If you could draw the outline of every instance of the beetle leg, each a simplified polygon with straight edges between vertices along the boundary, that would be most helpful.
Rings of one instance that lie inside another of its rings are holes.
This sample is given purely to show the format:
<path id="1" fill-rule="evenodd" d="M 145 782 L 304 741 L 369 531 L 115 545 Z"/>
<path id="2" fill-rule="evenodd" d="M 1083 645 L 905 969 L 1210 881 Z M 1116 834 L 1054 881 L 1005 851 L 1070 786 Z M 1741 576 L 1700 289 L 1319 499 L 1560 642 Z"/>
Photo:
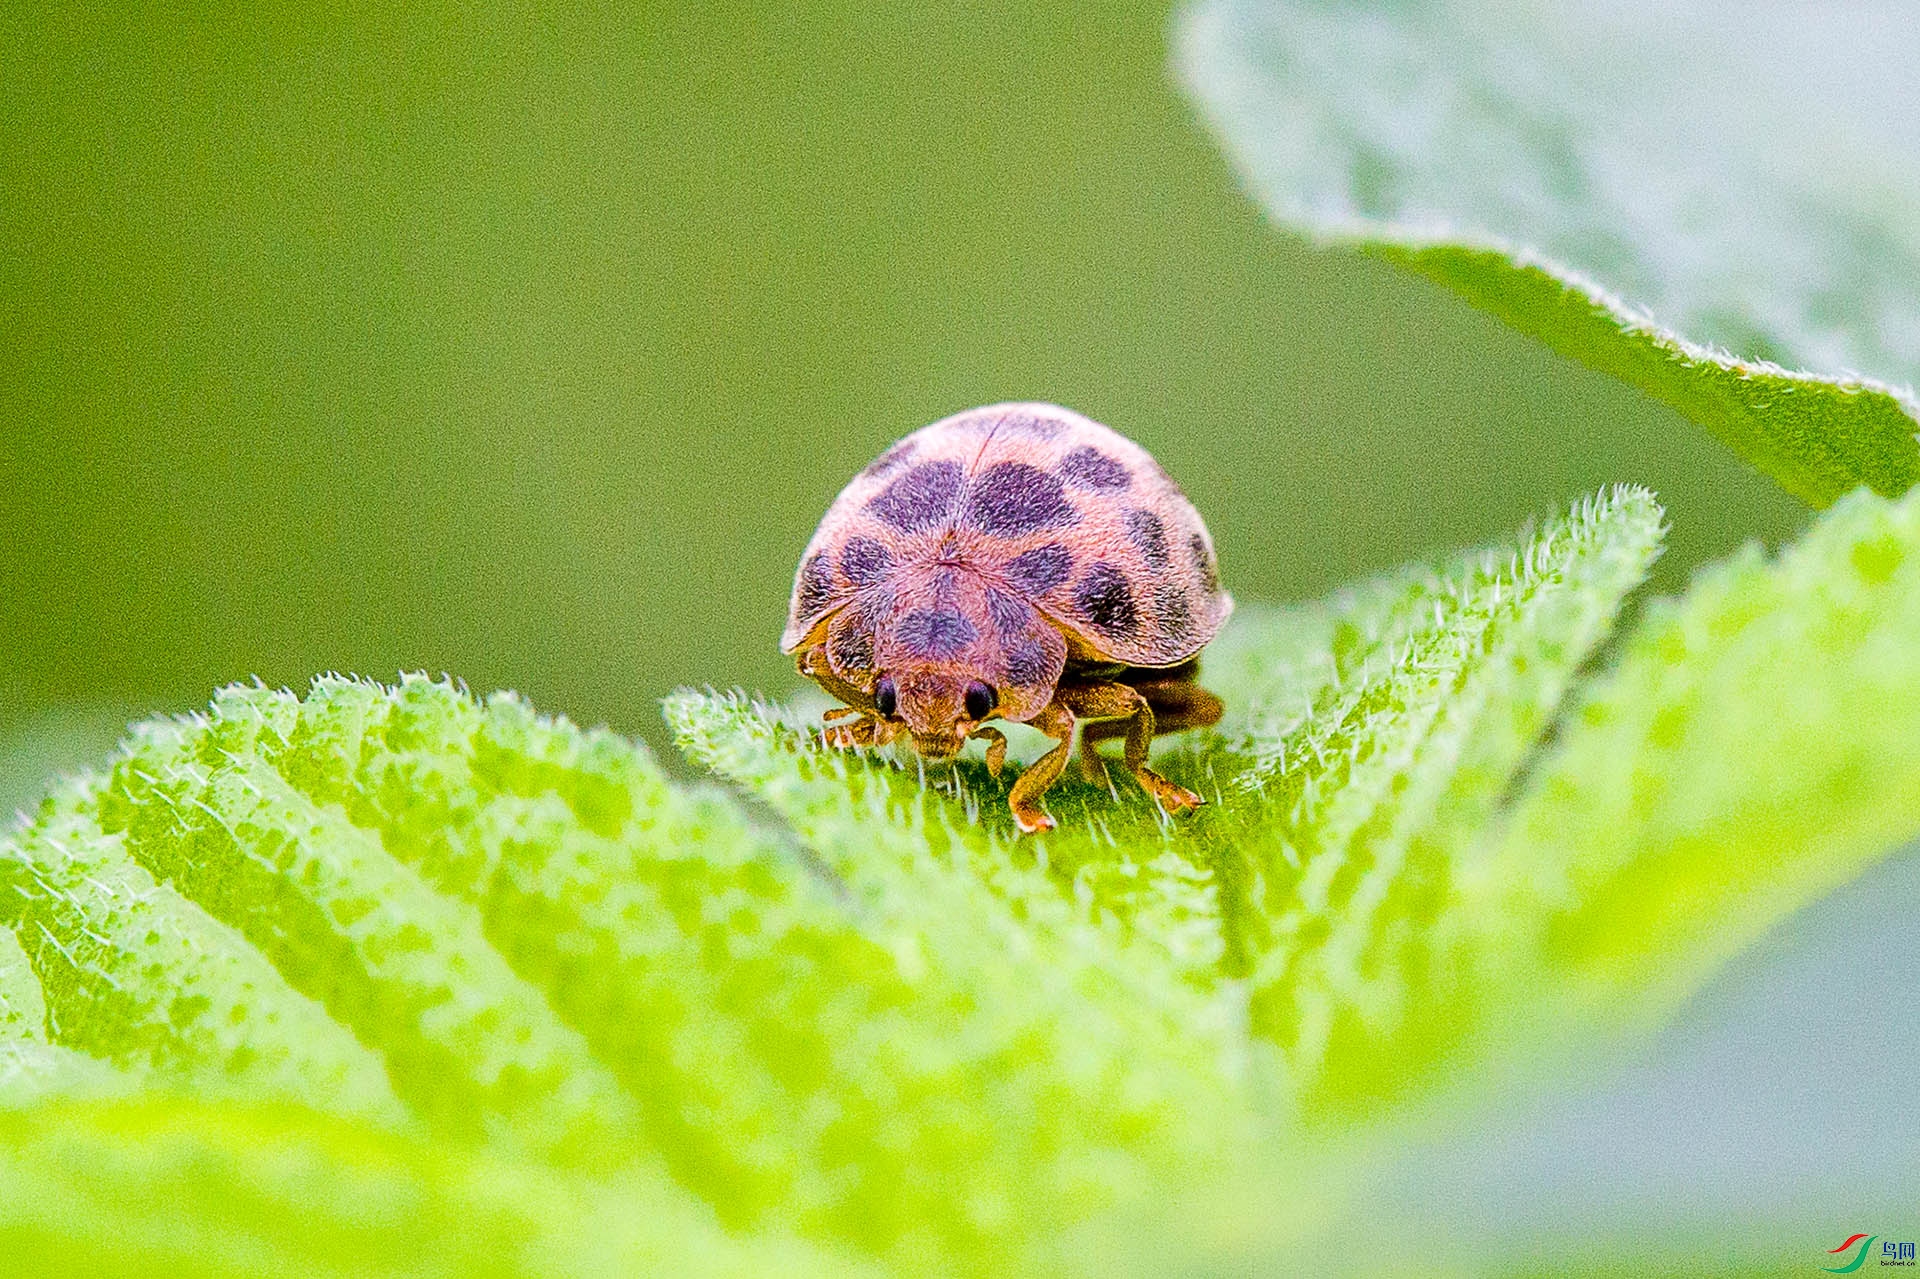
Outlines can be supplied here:
<path id="1" fill-rule="evenodd" d="M 822 733 L 822 741 L 832 749 L 845 750 L 873 744 L 875 724 L 873 720 L 864 716 L 854 722 L 830 725 Z"/>
<path id="2" fill-rule="evenodd" d="M 884 745 L 892 741 L 897 734 L 897 726 L 862 712 L 854 711 L 861 717 L 853 722 L 831 724 L 822 732 L 822 741 L 831 748 L 843 750 L 859 747 Z"/>
<path id="3" fill-rule="evenodd" d="M 1124 723 L 1119 721 L 1086 723 L 1081 730 L 1081 744 L 1080 767 L 1083 780 L 1094 785 L 1108 784 L 1110 779 L 1105 759 L 1096 746 L 1099 741 L 1125 732 Z"/>
<path id="4" fill-rule="evenodd" d="M 1027 723 L 1059 741 L 1056 747 L 1025 770 L 1015 782 L 1009 796 L 1009 806 L 1021 832 L 1032 833 L 1055 828 L 1056 821 L 1041 808 L 1039 801 L 1064 770 L 1076 721 L 1073 713 L 1057 698 Z"/>
<path id="5" fill-rule="evenodd" d="M 982 726 L 976 728 L 968 735 L 970 739 L 977 739 L 987 741 L 986 762 L 990 775 L 997 780 L 1001 775 L 1008 747 L 1008 743 L 1004 733 L 997 729 Z"/>
<path id="6" fill-rule="evenodd" d="M 870 694 L 837 675 L 831 668 L 822 645 L 801 652 L 796 662 L 796 668 L 801 675 L 818 683 L 824 691 L 852 707 L 871 715 L 877 710 Z"/>
<path id="7" fill-rule="evenodd" d="M 1221 719 L 1225 707 L 1217 696 L 1193 682 L 1193 670 L 1183 675 L 1131 683 L 1152 707 L 1154 718 L 1153 734 L 1155 738 L 1192 728 L 1212 726 Z M 1117 719 L 1088 723 L 1082 727 L 1082 770 L 1087 780 L 1096 783 L 1106 781 L 1106 758 L 1097 749 L 1098 742 L 1127 735 L 1130 720 Z"/>
<path id="8" fill-rule="evenodd" d="M 830 726 L 822 736 L 827 744 L 838 749 L 870 745 L 885 745 L 896 737 L 901 727 L 900 722 L 880 715 L 871 694 L 837 675 L 830 667 L 823 645 L 802 651 L 795 664 L 800 674 L 815 681 L 827 692 L 847 704 L 824 712 L 822 717 Z M 857 723 L 834 723 L 853 716 L 862 717 Z"/>
<path id="9" fill-rule="evenodd" d="M 1196 684 L 1190 675 L 1185 678 L 1137 683 L 1133 685 L 1153 708 L 1155 720 L 1155 737 L 1162 736 L 1192 728 L 1208 727 L 1219 722 L 1224 712 L 1224 704 L 1218 696 Z"/>
<path id="10" fill-rule="evenodd" d="M 1165 809 L 1176 812 L 1196 808 L 1205 802 L 1198 794 L 1172 783 L 1147 767 L 1148 752 L 1155 733 L 1155 715 L 1153 705 L 1140 689 L 1113 681 L 1082 684 L 1062 684 L 1056 692 L 1056 699 L 1081 718 L 1123 722 L 1094 735 L 1094 741 L 1125 731 L 1124 763 L 1140 783 Z M 1190 718 L 1181 721 L 1180 727 L 1188 727 L 1197 722 Z M 1194 712 L 1204 714 L 1204 704 L 1195 703 Z M 1083 737 L 1083 749 L 1092 750 Z M 1205 694 L 1217 706 L 1219 701 Z"/>

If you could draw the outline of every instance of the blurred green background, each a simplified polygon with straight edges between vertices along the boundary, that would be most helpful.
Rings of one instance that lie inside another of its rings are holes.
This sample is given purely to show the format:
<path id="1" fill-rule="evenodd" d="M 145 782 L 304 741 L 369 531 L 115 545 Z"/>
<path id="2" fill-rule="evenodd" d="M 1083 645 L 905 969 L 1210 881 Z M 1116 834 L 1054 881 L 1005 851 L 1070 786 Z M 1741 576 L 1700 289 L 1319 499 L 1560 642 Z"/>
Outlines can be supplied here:
<path id="1" fill-rule="evenodd" d="M 480 691 L 512 685 L 546 709 L 660 738 L 654 700 L 677 683 L 788 687 L 776 644 L 797 553 L 840 484 L 895 436 L 963 406 L 1009 398 L 1057 399 L 1111 423 L 1156 451 L 1210 519 L 1230 586 L 1243 598 L 1297 598 L 1428 550 L 1490 538 L 1609 480 L 1639 480 L 1659 490 L 1675 525 L 1662 585 L 1752 534 L 1776 540 L 1804 519 L 1794 504 L 1670 412 L 1383 264 L 1311 248 L 1267 226 L 1168 77 L 1165 7 L 1020 3 L 631 8 L 602 16 L 372 6 L 222 13 L 8 6 L 0 21 L 0 309 L 7 333 L 0 375 L 0 718 L 30 718 L 78 704 L 124 712 L 191 707 L 236 678 L 300 685 L 315 671 L 452 671 Z"/>

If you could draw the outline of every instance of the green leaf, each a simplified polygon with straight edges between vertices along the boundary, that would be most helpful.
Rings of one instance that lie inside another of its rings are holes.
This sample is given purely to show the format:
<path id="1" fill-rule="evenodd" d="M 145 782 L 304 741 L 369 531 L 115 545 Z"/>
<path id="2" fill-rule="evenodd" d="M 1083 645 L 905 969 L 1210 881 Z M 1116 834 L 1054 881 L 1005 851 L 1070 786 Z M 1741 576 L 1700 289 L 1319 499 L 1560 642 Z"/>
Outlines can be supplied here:
<path id="1" fill-rule="evenodd" d="M 1414 1089 L 1468 1028 L 1462 1023 L 1444 1040 L 1417 1047 L 1402 1031 L 1445 963 L 1434 944 L 1447 913 L 1456 856 L 1483 830 L 1546 730 L 1581 664 L 1606 635 L 1626 595 L 1642 581 L 1661 543 L 1661 511 L 1644 490 L 1625 488 L 1580 506 L 1518 545 L 1464 557 L 1445 570 L 1405 572 L 1345 601 L 1311 707 L 1279 734 L 1255 712 L 1240 739 L 1236 788 L 1243 799 L 1220 819 L 1246 868 L 1245 907 L 1236 931 L 1248 939 L 1252 1027 L 1283 1049 L 1292 1078 L 1336 1114 Z"/>
<path id="2" fill-rule="evenodd" d="M 430 1146 L 298 1110 L 209 1105 L 179 1098 L 156 1097 L 115 1104 L 66 1105 L 0 1114 L 0 1233 L 8 1268 L 22 1274 L 74 1276 L 180 1274 L 241 1277 L 411 1275 L 683 1274 L 709 1276 L 873 1274 L 859 1257 L 805 1243 L 778 1229 L 738 1238 L 656 1172 L 632 1171 L 603 1180 L 457 1146 Z"/>
<path id="3" fill-rule="evenodd" d="M 1607 1029 L 1656 1026 L 1714 970 L 1786 915 L 1920 833 L 1920 650 L 1920 493 L 1893 503 L 1859 492 L 1824 514 L 1804 540 L 1772 564 L 1755 548 L 1701 575 L 1683 601 L 1657 601 L 1626 638 L 1612 667 L 1589 682 L 1561 716 L 1554 741 L 1513 772 L 1457 767 L 1427 820 L 1407 824 L 1403 809 L 1433 783 L 1420 780 L 1445 737 L 1436 732 L 1389 781 L 1344 782 L 1319 819 L 1295 809 L 1304 849 L 1353 823 L 1337 816 L 1356 801 L 1368 807 L 1333 870 L 1305 856 L 1290 910 L 1308 921 L 1281 933 L 1289 970 L 1254 994 L 1257 1027 L 1264 995 L 1282 1011 L 1280 1040 L 1298 1061 L 1314 1048 L 1334 1114 L 1352 1114 L 1407 1091 L 1407 1080 L 1469 1090 L 1488 1067 L 1510 1085 L 1517 1062 L 1562 1061 L 1581 1040 Z M 1316 740 L 1333 716 L 1315 715 L 1288 742 L 1317 761 L 1344 744 L 1355 773 L 1375 767 L 1354 744 Z M 1500 692 L 1466 738 L 1468 758 L 1498 744 L 1506 708 L 1526 705 Z M 1541 678 L 1524 642 L 1494 680 Z M 1373 876 L 1390 867 L 1398 878 L 1369 895 L 1352 878 L 1356 864 Z M 1474 701 L 1455 692 L 1443 699 L 1442 725 Z M 1306 908 L 1325 901 L 1324 923 Z"/>
<path id="4" fill-rule="evenodd" d="M 984 970 L 996 952 L 1037 942 L 1010 936 L 1009 917 L 1061 947 L 1044 966 L 1078 990 L 1123 980 L 1125 1000 L 1192 1029 L 1217 1025 L 1249 998 L 1254 1050 L 1280 1049 L 1286 1102 L 1311 1108 L 1382 1087 L 1378 1069 L 1325 1071 L 1328 1035 L 1348 1017 L 1376 1025 L 1419 997 L 1422 951 L 1453 852 L 1485 824 L 1573 678 L 1657 553 L 1662 515 L 1645 490 L 1621 488 L 1549 524 L 1517 545 L 1466 556 L 1440 568 L 1416 568 L 1303 610 L 1249 610 L 1206 657 L 1207 677 L 1235 708 L 1220 732 L 1162 748 L 1156 765 L 1214 800 L 1196 819 L 1168 823 L 1131 782 L 1062 782 L 1048 797 L 1060 828 L 1033 841 L 1014 836 L 1002 784 L 969 762 L 931 784 L 918 760 L 908 769 L 825 751 L 798 718 L 737 698 L 684 694 L 668 701 L 668 718 L 693 757 L 757 791 L 871 908 L 907 921 L 925 939 L 956 930 L 940 962 Z M 1412 1089 L 1432 1057 L 1386 1052 L 1398 1089 Z M 1040 1003 L 1040 976 L 1022 978 L 1029 1016 L 1060 1017 Z M 1147 1051 L 1151 1028 L 1118 1024 L 1115 1039 Z M 1098 1026 L 1080 1013 L 1075 1033 L 1097 1043 Z M 1376 960 L 1380 950 L 1395 952 L 1395 972 Z"/>
<path id="5" fill-rule="evenodd" d="M 45 1023 L 45 1006 L 39 985 L 26 955 L 10 931 L 0 931 L 0 1042 L 43 1042 Z"/>
<path id="6" fill-rule="evenodd" d="M 1239 1089 L 1221 1070 L 1227 1013 L 1208 1034 L 1185 1003 L 1137 997 L 1099 949 L 1065 950 L 969 887 L 953 871 L 918 885 L 896 877 L 892 905 L 848 887 L 720 796 L 673 786 L 633 742 L 537 718 L 510 695 L 479 704 L 452 686 L 411 679 L 396 689 L 326 678 L 304 700 L 254 687 L 223 690 L 206 717 L 143 727 L 108 774 L 65 785 L 0 850 L 0 920 L 21 943 L 0 953 L 9 1007 L 52 1040 L 15 1056 L 77 1090 L 81 1065 L 125 1064 L 198 1098 L 286 1099 L 559 1168 L 613 1169 L 660 1160 L 687 1194 L 735 1229 L 795 1230 L 899 1258 L 1015 1256 L 1128 1196 L 1222 1165 Z M 1144 965 L 1129 978 L 1176 989 L 1172 976 Z M 1068 912 L 1050 890 L 1035 909 Z"/>
<path id="7" fill-rule="evenodd" d="M 801 718 L 741 696 L 684 692 L 667 699 L 667 719 L 692 757 L 749 788 L 783 819 L 912 984 L 890 1016 L 885 1038 L 844 1063 L 843 1088 L 891 1097 L 899 1140 L 924 1149 L 892 1174 L 924 1188 L 929 1204 L 956 1192 L 1025 1219 L 1022 1229 L 1063 1225 L 1096 1204 L 1124 1202 L 1130 1193 L 1183 1184 L 1235 1163 L 1250 1103 L 1236 1066 L 1246 1054 L 1233 993 L 1188 983 L 1178 961 L 1209 941 L 1188 925 L 1210 896 L 1202 876 L 1170 861 L 1144 802 L 1102 820 L 1082 810 L 1087 842 L 1131 855 L 1127 864 L 1153 888 L 1110 896 L 1095 885 L 1084 862 L 1051 861 L 1051 874 L 1037 866 L 1033 844 L 1013 838 L 1002 787 L 986 780 L 983 767 L 932 780 L 919 768 L 882 767 L 820 747 Z M 1109 909 L 1140 908 L 1130 927 L 1115 925 Z"/>
<path id="8" fill-rule="evenodd" d="M 46 1009 L 44 999 L 31 965 L 12 932 L 0 928 L 0 1107 L 16 1107 L 43 1100 L 53 1094 L 108 1094 L 131 1087 L 133 1079 L 90 1057 L 48 1043 L 45 1038 Z"/>
<path id="9" fill-rule="evenodd" d="M 1464 885 L 1465 917 L 1508 928 L 1505 962 L 1536 966 L 1552 980 L 1539 991 L 1589 1014 L 1652 1022 L 1782 915 L 1852 877 L 1872 860 L 1920 832 L 1920 494 L 1892 503 L 1857 493 L 1832 508 L 1801 541 L 1770 564 L 1756 548 L 1702 573 L 1684 600 L 1659 602 L 1634 632 L 1614 668 L 1582 693 L 1558 744 L 1480 848 Z"/>
<path id="10" fill-rule="evenodd" d="M 1350 1197 L 1372 1161 L 1543 1074 L 1600 1035 L 1651 1022 L 1770 923 L 1920 828 L 1920 499 L 1846 498 L 1776 563 L 1752 553 L 1701 578 L 1684 601 L 1655 603 L 1593 674 L 1613 622 L 1659 548 L 1662 513 L 1645 491 L 1620 487 L 1503 546 L 1403 570 L 1305 607 L 1247 610 L 1208 653 L 1206 678 L 1232 707 L 1222 726 L 1165 742 L 1155 763 L 1210 797 L 1194 818 L 1168 821 L 1126 777 L 1062 781 L 1048 800 L 1061 826 L 1039 839 L 1013 833 L 1003 780 L 969 758 L 951 768 L 824 749 L 807 714 L 734 695 L 679 693 L 665 708 L 676 737 L 734 792 L 672 782 L 642 747 L 434 681 L 319 680 L 304 698 L 259 688 L 224 689 L 205 716 L 142 726 L 104 773 L 64 783 L 0 847 L 0 1235 L 12 1255 L 74 1270 L 635 1272 L 1018 1271 L 1300 1268 L 1287 1250 L 1364 1207 Z"/>
<path id="11" fill-rule="evenodd" d="M 212 1094 L 273 1095 L 365 1113 L 395 1115 L 380 1061 L 314 1002 L 296 993 L 245 939 L 203 912 L 128 856 L 121 836 L 102 830 L 98 811 L 113 798 L 85 781 L 64 787 L 46 801 L 36 822 L 0 847 L 0 923 L 11 926 L 40 981 L 50 1041 L 132 1069 L 150 1069 Z"/>
<path id="12" fill-rule="evenodd" d="M 1920 125 L 1901 91 L 1920 46 L 1905 10 L 1886 2 L 1840 15 L 1782 3 L 1501 7 L 1471 0 L 1421 0 L 1389 6 L 1303 0 L 1201 0 L 1181 19 L 1178 65 L 1253 191 L 1286 226 L 1375 253 L 1439 281 L 1554 348 L 1639 386 L 1711 430 L 1794 495 L 1819 506 L 1862 484 L 1891 497 L 1920 478 L 1912 382 L 1920 375 Z"/>

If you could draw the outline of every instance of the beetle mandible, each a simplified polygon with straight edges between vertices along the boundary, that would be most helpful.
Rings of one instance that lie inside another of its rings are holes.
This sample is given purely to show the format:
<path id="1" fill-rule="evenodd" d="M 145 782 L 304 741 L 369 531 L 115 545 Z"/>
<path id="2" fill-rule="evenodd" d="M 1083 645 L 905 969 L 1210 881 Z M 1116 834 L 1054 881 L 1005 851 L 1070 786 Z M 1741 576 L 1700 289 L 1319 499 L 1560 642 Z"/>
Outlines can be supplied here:
<path id="1" fill-rule="evenodd" d="M 924 427 L 894 444 L 846 486 L 822 520 L 799 564 L 781 649 L 797 656 L 797 668 L 846 704 L 828 712 L 827 742 L 839 748 L 890 743 L 904 730 L 923 757 L 949 759 L 972 737 L 986 741 L 988 769 L 999 777 L 1008 743 L 990 719 L 1029 723 L 1059 743 L 1018 777 L 1008 797 L 1012 815 L 1024 833 L 1054 827 L 1040 800 L 1064 771 L 1077 723 L 1088 777 L 1105 775 L 1097 742 L 1124 735 L 1124 765 L 1162 806 L 1175 812 L 1199 807 L 1203 799 L 1146 767 L 1153 735 L 1217 723 L 1223 703 L 1197 684 L 1197 655 L 1230 615 L 1233 600 L 1220 586 L 1212 539 L 1190 501 L 1145 450 L 1106 426 L 1050 403 L 1007 403 L 969 410 Z"/>

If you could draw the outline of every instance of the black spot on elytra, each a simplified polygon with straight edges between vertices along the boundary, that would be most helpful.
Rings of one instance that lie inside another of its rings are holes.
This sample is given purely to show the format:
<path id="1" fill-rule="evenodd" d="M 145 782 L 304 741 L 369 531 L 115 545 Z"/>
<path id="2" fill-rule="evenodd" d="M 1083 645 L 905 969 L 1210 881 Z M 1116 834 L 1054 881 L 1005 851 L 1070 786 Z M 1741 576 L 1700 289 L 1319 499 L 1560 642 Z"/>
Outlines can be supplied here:
<path id="1" fill-rule="evenodd" d="M 997 634 L 1004 638 L 1022 634 L 1035 619 L 1034 611 L 1023 602 L 993 588 L 988 588 L 986 592 L 987 609 Z"/>
<path id="2" fill-rule="evenodd" d="M 830 601 L 834 585 L 826 554 L 821 552 L 808 557 L 803 564 L 798 577 L 796 596 L 797 613 L 802 618 L 809 618 L 821 611 Z"/>
<path id="3" fill-rule="evenodd" d="M 1051 673 L 1051 663 L 1044 647 L 1038 642 L 1028 637 L 1009 642 L 1004 649 L 1001 683 L 1005 686 L 1032 686 L 1044 682 Z"/>
<path id="4" fill-rule="evenodd" d="M 1195 566 L 1201 576 L 1204 587 L 1209 594 L 1217 593 L 1219 586 L 1217 568 L 1214 558 L 1203 537 L 1197 533 L 1190 538 L 1189 544 Z"/>
<path id="5" fill-rule="evenodd" d="M 1123 637 L 1131 635 L 1137 626 L 1135 601 L 1124 575 L 1114 566 L 1101 561 L 1089 568 L 1076 585 L 1074 596 L 1075 605 L 1093 627 L 1110 636 Z"/>
<path id="6" fill-rule="evenodd" d="M 1178 582 L 1171 579 L 1163 579 L 1153 588 L 1157 624 L 1162 633 L 1170 638 L 1178 640 L 1189 638 L 1192 631 L 1192 608 L 1188 595 Z"/>
<path id="7" fill-rule="evenodd" d="M 978 638 L 977 630 L 965 616 L 953 609 L 916 610 L 901 617 L 895 625 L 895 635 L 898 641 L 917 657 L 932 660 L 943 660 L 956 657 Z"/>
<path id="8" fill-rule="evenodd" d="M 1073 568 L 1073 556 L 1063 544 L 1049 543 L 1023 553 L 1008 561 L 1002 571 L 1008 583 L 1029 596 L 1037 597 L 1051 590 L 1067 579 Z"/>
<path id="9" fill-rule="evenodd" d="M 1130 483 L 1130 472 L 1123 463 L 1089 446 L 1083 446 L 1069 452 L 1060 462 L 1057 469 L 1060 477 L 1068 483 L 1080 488 L 1101 491 L 1115 491 L 1127 488 Z"/>
<path id="10" fill-rule="evenodd" d="M 962 483 L 962 468 L 957 461 L 940 461 L 917 466 L 901 475 L 867 503 L 866 509 L 882 521 L 904 532 L 918 532 L 937 527 L 949 517 Z"/>
<path id="11" fill-rule="evenodd" d="M 999 462 L 979 474 L 969 485 L 961 520 L 969 528 L 997 536 L 1015 536 L 1040 529 L 1067 526 L 1078 521 L 1078 512 L 1066 498 L 1060 479 L 1042 470 L 1021 462 Z"/>
<path id="12" fill-rule="evenodd" d="M 864 469 L 861 474 L 866 478 L 880 478 L 897 470 L 909 460 L 916 447 L 911 441 L 903 440 L 894 444 L 884 452 Z"/>
<path id="13" fill-rule="evenodd" d="M 874 648 L 872 630 L 860 620 L 841 625 L 830 637 L 830 653 L 835 667 L 840 670 L 871 670 L 874 665 Z"/>
<path id="14" fill-rule="evenodd" d="M 839 565 L 842 575 L 856 587 L 865 587 L 881 581 L 892 567 L 892 556 L 886 547 L 876 539 L 854 536 L 847 541 L 840 554 Z"/>
<path id="15" fill-rule="evenodd" d="M 1150 567 L 1157 571 L 1164 571 L 1170 566 L 1169 547 L 1163 523 L 1157 515 L 1145 509 L 1135 508 L 1126 513 L 1126 526 L 1129 539 L 1142 553 Z"/>

